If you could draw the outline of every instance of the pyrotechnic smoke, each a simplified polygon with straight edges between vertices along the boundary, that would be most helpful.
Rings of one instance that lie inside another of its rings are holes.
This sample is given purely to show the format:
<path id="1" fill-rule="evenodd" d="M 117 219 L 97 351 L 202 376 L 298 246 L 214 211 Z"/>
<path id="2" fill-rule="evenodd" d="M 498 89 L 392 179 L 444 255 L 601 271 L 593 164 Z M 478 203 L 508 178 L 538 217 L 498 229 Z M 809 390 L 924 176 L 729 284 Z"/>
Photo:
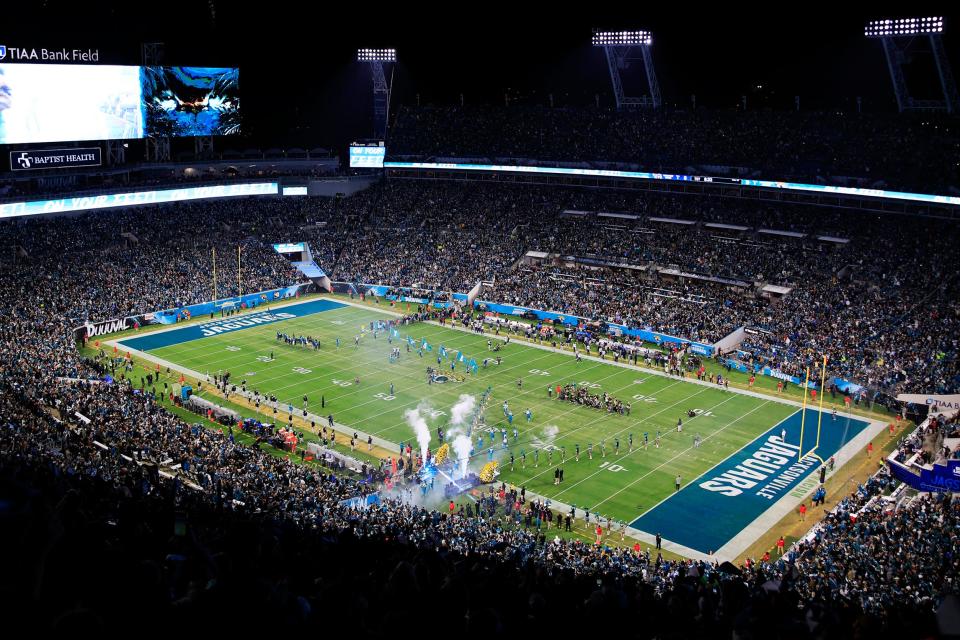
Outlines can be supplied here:
<path id="1" fill-rule="evenodd" d="M 431 434 L 425 418 L 421 413 L 421 409 L 424 405 L 420 405 L 414 409 L 407 409 L 404 413 L 405 419 L 414 431 L 417 440 L 420 447 L 422 457 L 425 463 L 431 437 Z"/>
<path id="2" fill-rule="evenodd" d="M 555 425 L 552 425 L 545 427 L 544 432 L 546 438 L 550 440 L 555 439 L 559 432 L 559 427 Z"/>
<path id="3" fill-rule="evenodd" d="M 459 434 L 452 440 L 452 447 L 457 457 L 457 461 L 459 470 L 459 478 L 465 478 L 472 447 L 472 442 L 470 438 L 463 434 Z"/>
<path id="4" fill-rule="evenodd" d="M 451 408 L 451 425 L 456 426 L 461 425 L 467 418 L 476 406 L 476 397 L 468 394 L 461 394 L 457 403 Z"/>

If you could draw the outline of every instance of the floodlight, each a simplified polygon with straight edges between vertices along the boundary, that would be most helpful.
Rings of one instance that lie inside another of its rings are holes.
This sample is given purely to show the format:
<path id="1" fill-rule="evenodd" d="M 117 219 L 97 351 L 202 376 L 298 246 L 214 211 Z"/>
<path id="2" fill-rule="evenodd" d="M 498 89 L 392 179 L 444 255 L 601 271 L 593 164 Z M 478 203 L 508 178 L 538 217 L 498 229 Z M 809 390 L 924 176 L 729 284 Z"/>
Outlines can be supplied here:
<path id="1" fill-rule="evenodd" d="M 906 36 L 941 33 L 943 29 L 943 16 L 933 16 L 931 17 L 876 20 L 868 22 L 865 28 L 865 36 L 874 38 Z"/>
<path id="2" fill-rule="evenodd" d="M 358 49 L 357 60 L 363 62 L 396 62 L 396 49 L 373 49 L 364 48 Z"/>
<path id="3" fill-rule="evenodd" d="M 652 45 L 652 36 L 650 32 L 641 30 L 621 31 L 594 30 L 592 41 L 593 46 L 599 46 L 603 47 L 614 46 L 627 46 Z"/>

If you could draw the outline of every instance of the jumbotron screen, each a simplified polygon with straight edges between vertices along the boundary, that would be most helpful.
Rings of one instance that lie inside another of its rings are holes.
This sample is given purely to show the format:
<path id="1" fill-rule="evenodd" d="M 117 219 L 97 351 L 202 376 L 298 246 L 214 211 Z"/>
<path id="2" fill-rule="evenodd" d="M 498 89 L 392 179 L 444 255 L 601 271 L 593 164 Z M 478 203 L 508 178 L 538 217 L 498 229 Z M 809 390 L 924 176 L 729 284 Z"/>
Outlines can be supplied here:
<path id="1" fill-rule="evenodd" d="M 234 68 L 32 64 L 0 64 L 0 144 L 18 144 L 84 140 L 102 140 L 221 135 L 240 133 L 239 70 Z"/>
<path id="2" fill-rule="evenodd" d="M 386 149 L 381 143 L 377 145 L 371 145 L 351 144 L 349 151 L 350 168 L 383 168 Z"/>

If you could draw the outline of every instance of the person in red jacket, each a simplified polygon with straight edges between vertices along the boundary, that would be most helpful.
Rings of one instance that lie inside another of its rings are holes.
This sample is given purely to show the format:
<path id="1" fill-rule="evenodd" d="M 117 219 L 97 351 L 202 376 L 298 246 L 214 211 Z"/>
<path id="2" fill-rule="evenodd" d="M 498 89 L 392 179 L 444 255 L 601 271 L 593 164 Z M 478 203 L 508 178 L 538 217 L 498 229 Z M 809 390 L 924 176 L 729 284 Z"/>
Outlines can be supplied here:
<path id="1" fill-rule="evenodd" d="M 785 543 L 784 537 L 781 535 L 778 540 L 776 545 L 777 547 L 778 555 L 781 556 L 783 555 Z"/>
<path id="2" fill-rule="evenodd" d="M 805 517 L 807 509 L 805 503 L 802 503 L 799 508 L 799 513 L 802 521 L 805 520 Z"/>

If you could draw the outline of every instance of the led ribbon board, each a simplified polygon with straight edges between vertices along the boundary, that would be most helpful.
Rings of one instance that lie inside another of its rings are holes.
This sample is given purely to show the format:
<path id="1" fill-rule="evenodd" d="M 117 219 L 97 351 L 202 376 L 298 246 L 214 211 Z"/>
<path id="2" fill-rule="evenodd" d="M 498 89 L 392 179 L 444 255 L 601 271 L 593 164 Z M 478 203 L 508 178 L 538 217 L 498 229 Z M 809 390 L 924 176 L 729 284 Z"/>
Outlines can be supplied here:
<path id="1" fill-rule="evenodd" d="M 791 191 L 803 191 L 864 197 L 870 197 L 959 206 L 960 197 L 884 190 L 761 180 L 721 178 L 717 177 L 644 172 L 556 167 L 464 164 L 460 163 L 431 163 L 386 161 L 383 166 L 387 169 L 410 169 L 513 172 L 552 175 L 567 175 L 665 181 L 688 181 L 710 183 L 734 184 Z"/>
<path id="2" fill-rule="evenodd" d="M 278 195 L 278 185 L 275 181 L 266 183 L 247 183 L 134 192 L 129 192 L 64 198 L 60 199 L 23 202 L 0 203 L 0 219 L 24 216 L 91 210 L 207 199 L 251 196 Z"/>

